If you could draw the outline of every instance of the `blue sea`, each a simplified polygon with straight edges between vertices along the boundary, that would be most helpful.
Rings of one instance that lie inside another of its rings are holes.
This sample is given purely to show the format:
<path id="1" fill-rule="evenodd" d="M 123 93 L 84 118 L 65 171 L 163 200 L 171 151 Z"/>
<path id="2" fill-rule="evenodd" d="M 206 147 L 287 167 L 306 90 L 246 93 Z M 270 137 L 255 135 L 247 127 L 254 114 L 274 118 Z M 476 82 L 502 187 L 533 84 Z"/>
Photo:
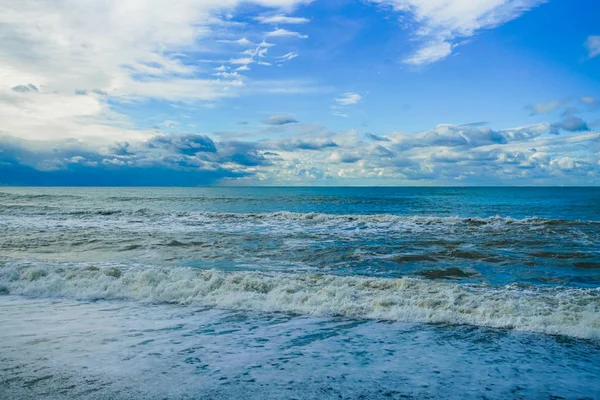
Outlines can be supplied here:
<path id="1" fill-rule="evenodd" d="M 363 399 L 600 399 L 600 188 L 76 188 L 0 188 L 0 399 Z"/>

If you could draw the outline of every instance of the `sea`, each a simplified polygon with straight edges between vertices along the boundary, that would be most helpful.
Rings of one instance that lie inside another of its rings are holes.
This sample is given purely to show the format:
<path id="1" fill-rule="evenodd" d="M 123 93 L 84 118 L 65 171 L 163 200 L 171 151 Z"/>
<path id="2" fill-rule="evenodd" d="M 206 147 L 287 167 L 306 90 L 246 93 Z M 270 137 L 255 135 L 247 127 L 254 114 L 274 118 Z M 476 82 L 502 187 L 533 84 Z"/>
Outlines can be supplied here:
<path id="1" fill-rule="evenodd" d="M 574 187 L 533 188 L 299 187 L 118 188 L 35 187 L 0 187 L 0 399 L 600 399 L 600 188 Z"/>

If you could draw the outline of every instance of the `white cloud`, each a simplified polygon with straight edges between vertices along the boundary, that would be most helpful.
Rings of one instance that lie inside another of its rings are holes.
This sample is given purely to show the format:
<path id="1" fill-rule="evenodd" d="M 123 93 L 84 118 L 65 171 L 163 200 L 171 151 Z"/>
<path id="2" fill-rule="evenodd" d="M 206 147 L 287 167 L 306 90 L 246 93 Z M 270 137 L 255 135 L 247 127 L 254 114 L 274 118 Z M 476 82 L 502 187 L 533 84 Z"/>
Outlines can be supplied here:
<path id="1" fill-rule="evenodd" d="M 493 28 L 516 18 L 531 9 L 547 1 L 548 0 L 369 0 L 372 2 L 391 7 L 396 11 L 410 15 L 416 25 L 413 34 L 424 42 L 421 48 L 414 54 L 406 58 L 405 62 L 412 64 L 427 64 L 444 58 L 450 54 L 453 47 L 458 39 L 471 37 L 480 30 Z"/>
<path id="2" fill-rule="evenodd" d="M 600 102 L 594 96 L 582 96 L 577 99 L 569 98 L 544 102 L 530 104 L 525 107 L 525 109 L 530 111 L 530 115 L 536 115 L 554 112 L 561 112 L 563 117 L 583 112 L 596 111 L 600 106 Z"/>
<path id="3" fill-rule="evenodd" d="M 356 93 L 351 92 L 347 92 L 349 93 L 346 93 L 342 96 L 335 99 L 335 100 L 338 104 L 342 106 L 346 106 L 356 104 L 361 101 L 362 97 L 362 96 Z"/>
<path id="4" fill-rule="evenodd" d="M 277 57 L 277 58 L 280 62 L 283 61 L 289 61 L 299 56 L 300 55 L 296 52 L 290 52 L 282 56 Z"/>
<path id="5" fill-rule="evenodd" d="M 356 93 L 351 92 L 347 92 L 341 96 L 334 99 L 335 104 L 330 107 L 332 114 L 336 116 L 345 118 L 349 117 L 346 111 L 347 107 L 358 103 L 362 100 L 362 96 Z"/>
<path id="6" fill-rule="evenodd" d="M 238 58 L 229 60 L 230 63 L 236 65 L 247 65 L 255 62 L 253 58 L 251 57 L 241 57 L 243 58 Z"/>
<path id="7" fill-rule="evenodd" d="M 288 11 L 297 5 L 309 3 L 311 0 L 154 0 L 150 6 L 143 0 L 118 1 L 104 0 L 85 1 L 61 0 L 42 2 L 34 0 L 10 0 L 0 2 L 0 23 L 2 30 L 0 44 L 0 115 L 2 133 L 20 137 L 54 137 L 99 138 L 105 133 L 108 141 L 119 130 L 123 139 L 144 137 L 145 133 L 136 134 L 129 126 L 127 120 L 111 111 L 107 101 L 152 98 L 174 101 L 210 101 L 240 95 L 243 84 L 237 80 L 233 82 L 212 77 L 212 69 L 205 70 L 197 63 L 189 62 L 188 55 L 209 52 L 211 43 L 216 43 L 216 36 L 225 33 L 232 22 L 219 20 L 219 15 L 235 11 L 236 7 L 245 2 Z M 24 98 L 11 88 L 32 85 L 39 89 L 39 96 Z M 107 96 L 79 96 L 75 93 L 105 93 Z M 243 38 L 233 42 L 240 45 L 250 45 L 249 39 Z M 224 72 L 220 66 L 217 71 Z"/>
<path id="8" fill-rule="evenodd" d="M 147 139 L 152 146 L 142 143 L 126 143 L 117 135 L 112 135 L 118 143 L 107 144 L 100 149 L 82 146 L 79 141 L 68 140 L 60 142 L 16 140 L 0 136 L 0 143 L 11 155 L 13 161 L 36 168 L 41 171 L 66 170 L 70 162 L 100 168 L 102 164 L 127 167 L 161 166 L 174 169 L 215 170 L 224 168 L 237 171 L 248 177 L 240 183 L 301 184 L 403 184 L 435 183 L 450 184 L 459 180 L 466 184 L 568 184 L 575 185 L 600 183 L 600 165 L 598 161 L 598 146 L 600 142 L 600 133 L 592 132 L 562 136 L 548 135 L 550 124 L 538 124 L 510 129 L 497 130 L 481 125 L 461 125 L 441 124 L 429 130 L 415 133 L 390 132 L 385 134 L 386 141 L 373 141 L 356 130 L 334 133 L 319 125 L 296 123 L 295 119 L 282 114 L 264 120 L 269 130 L 286 131 L 285 136 L 269 137 L 254 141 L 223 140 L 218 142 L 202 134 L 176 135 L 150 135 Z M 259 131 L 244 133 L 257 135 Z M 293 124 L 293 129 L 285 129 Z"/>
<path id="9" fill-rule="evenodd" d="M 224 43 L 228 43 L 242 45 L 246 46 L 249 45 L 253 45 L 253 43 L 249 40 L 246 38 L 244 37 L 237 40 L 219 40 L 218 42 Z"/>
<path id="10" fill-rule="evenodd" d="M 597 99 L 591 96 L 582 96 L 580 99 L 581 102 L 585 104 L 592 105 L 596 104 L 598 101 Z"/>
<path id="11" fill-rule="evenodd" d="M 242 77 L 237 71 L 240 70 L 241 66 L 240 68 L 238 68 L 233 72 L 218 72 L 212 75 L 228 79 L 241 79 Z M 242 66 L 245 67 L 247 68 L 247 66 Z"/>
<path id="12" fill-rule="evenodd" d="M 543 114 L 551 112 L 564 107 L 568 106 L 567 102 L 560 100 L 544 102 L 539 103 L 535 103 L 527 106 L 526 109 L 530 110 L 532 115 Z"/>
<path id="13" fill-rule="evenodd" d="M 592 35 L 588 37 L 586 43 L 585 41 L 585 46 L 588 52 L 588 56 L 589 58 L 593 58 L 599 55 L 600 55 L 600 36 L 594 36 Z"/>
<path id="14" fill-rule="evenodd" d="M 269 43 L 264 40 L 259 44 L 259 47 L 265 48 L 269 48 L 275 46 L 275 44 Z"/>
<path id="15" fill-rule="evenodd" d="M 449 42 L 441 41 L 443 42 L 429 44 L 421 48 L 412 55 L 403 60 L 408 64 L 419 65 L 428 64 L 444 59 L 452 53 L 452 46 Z"/>
<path id="16" fill-rule="evenodd" d="M 48 141 L 68 138 L 96 145 L 122 140 L 142 141 L 153 135 L 151 131 L 130 129 L 122 116 L 113 113 L 103 100 L 98 96 L 49 93 L 33 93 L 25 97 L 15 93 L 15 95 L 1 96 L 0 101 L 0 119 L 2 123 L 0 129 L 0 135 L 8 135 L 30 140 L 43 139 Z"/>
<path id="17" fill-rule="evenodd" d="M 336 133 L 315 126 L 305 129 L 281 141 L 263 141 L 258 144 L 277 152 L 277 157 L 272 159 L 272 164 L 261 167 L 256 177 L 259 181 L 277 184 L 309 184 L 313 183 L 346 184 L 361 182 L 365 184 L 395 184 L 424 182 L 450 184 L 459 180 L 466 184 L 572 184 L 588 184 L 600 181 L 600 166 L 597 162 L 596 150 L 600 140 L 600 133 L 588 133 L 562 137 L 548 135 L 550 124 L 545 123 L 509 129 L 497 130 L 484 126 L 441 124 L 428 131 L 413 133 L 390 132 L 386 134 L 387 141 L 371 141 L 354 130 Z"/>
<path id="18" fill-rule="evenodd" d="M 298 17 L 291 17 L 283 15 L 275 15 L 271 16 L 259 16 L 254 19 L 264 24 L 301 24 L 308 23 L 310 20 L 306 18 Z"/>
<path id="19" fill-rule="evenodd" d="M 295 118 L 283 115 L 276 115 L 278 116 L 273 116 L 268 118 L 263 121 L 264 124 L 277 126 L 295 123 L 299 122 L 295 119 Z"/>
<path id="20" fill-rule="evenodd" d="M 345 118 L 349 117 L 349 115 L 345 113 L 338 111 L 337 112 L 334 108 L 332 114 L 339 117 Z"/>
<path id="21" fill-rule="evenodd" d="M 309 37 L 306 35 L 304 35 L 298 32 L 291 31 L 281 28 L 277 29 L 274 30 L 266 33 L 267 38 L 268 37 L 293 37 L 301 39 L 306 39 Z"/>

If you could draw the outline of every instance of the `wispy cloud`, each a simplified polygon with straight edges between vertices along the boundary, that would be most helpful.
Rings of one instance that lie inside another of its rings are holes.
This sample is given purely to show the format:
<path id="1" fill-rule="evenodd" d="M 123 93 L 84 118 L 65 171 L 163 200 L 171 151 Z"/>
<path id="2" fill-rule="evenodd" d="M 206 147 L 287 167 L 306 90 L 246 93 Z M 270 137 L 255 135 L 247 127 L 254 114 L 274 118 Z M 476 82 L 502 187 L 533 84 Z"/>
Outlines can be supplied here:
<path id="1" fill-rule="evenodd" d="M 341 96 L 334 99 L 335 104 L 330 107 L 332 114 L 336 116 L 346 118 L 350 116 L 346 111 L 346 107 L 354 105 L 358 103 L 362 100 L 362 96 L 360 94 L 352 92 L 347 92 Z"/>
<path id="2" fill-rule="evenodd" d="M 298 122 L 296 119 L 291 117 L 282 115 L 277 115 L 279 116 L 273 116 L 264 120 L 263 123 L 269 125 L 284 125 Z"/>
<path id="3" fill-rule="evenodd" d="M 242 58 L 237 58 L 229 60 L 230 63 L 236 65 L 247 65 L 252 63 L 256 61 L 251 57 L 240 57 Z"/>
<path id="4" fill-rule="evenodd" d="M 592 58 L 597 57 L 600 53 L 600 36 L 596 36 L 591 35 L 587 39 L 585 43 L 585 46 L 588 52 L 588 58 Z"/>
<path id="5" fill-rule="evenodd" d="M 280 38 L 287 37 L 303 39 L 307 39 L 309 37 L 306 35 L 302 34 L 298 32 L 291 31 L 281 28 L 271 31 L 264 34 L 268 37 Z"/>
<path id="6" fill-rule="evenodd" d="M 403 59 L 405 63 L 415 65 L 429 64 L 443 59 L 452 53 L 452 49 L 461 41 L 474 35 L 481 30 L 493 28 L 519 17 L 524 13 L 547 1 L 545 0 L 489 0 L 467 1 L 432 0 L 369 0 L 372 2 L 391 7 L 396 11 L 411 16 L 414 23 L 413 35 L 422 43 L 415 53 Z"/>
<path id="7" fill-rule="evenodd" d="M 351 105 L 356 104 L 360 102 L 362 98 L 362 96 L 356 93 L 351 92 L 347 92 L 349 93 L 346 93 L 342 96 L 335 99 L 336 103 L 343 106 Z"/>
<path id="8" fill-rule="evenodd" d="M 244 37 L 236 40 L 230 40 L 224 39 L 218 40 L 218 42 L 223 43 L 228 43 L 240 45 L 244 46 L 255 45 L 251 41 Z"/>
<path id="9" fill-rule="evenodd" d="M 443 59 L 450 55 L 453 47 L 451 43 L 445 41 L 437 42 L 435 41 L 425 45 L 418 50 L 412 55 L 404 59 L 404 63 L 409 64 L 416 65 L 429 64 Z"/>
<path id="10" fill-rule="evenodd" d="M 235 21 L 221 20 L 220 16 L 242 4 L 244 0 L 216 1 L 179 0 L 175 8 L 169 0 L 155 0 L 150 7 L 143 3 L 102 2 L 93 7 L 79 2 L 38 2 L 24 0 L 0 6 L 0 22 L 3 39 L 0 43 L 0 77 L 0 117 L 3 133 L 24 138 L 40 137 L 71 138 L 109 141 L 124 132 L 133 137 L 146 136 L 146 131 L 131 129 L 131 121 L 115 112 L 114 104 L 149 99 L 171 102 L 196 102 L 208 104 L 223 99 L 239 96 L 251 90 L 238 75 L 212 75 L 216 72 L 226 73 L 232 64 L 239 72 L 248 71 L 247 66 L 266 53 L 257 54 L 254 58 L 230 53 L 241 46 L 265 49 L 274 45 L 264 41 L 256 46 L 246 32 L 241 36 Z M 260 0 L 258 5 L 273 12 L 292 9 L 301 4 L 307 4 L 307 0 Z M 206 69 L 198 54 L 207 55 L 213 51 L 225 53 L 231 61 L 207 61 L 217 64 Z M 258 87 L 261 83 L 255 80 L 252 87 Z M 35 92 L 36 96 L 22 97 Z M 261 66 L 269 63 L 262 59 Z"/>
<path id="11" fill-rule="evenodd" d="M 271 16 L 263 16 L 255 17 L 255 21 L 256 20 L 264 24 L 304 24 L 310 22 L 310 20 L 306 18 L 298 17 L 291 17 L 283 15 L 273 15 Z"/>
<path id="12" fill-rule="evenodd" d="M 553 101 L 536 103 L 526 106 L 526 110 L 529 110 L 531 115 L 536 115 L 548 113 L 559 109 L 565 107 L 568 103 L 564 101 L 560 100 L 555 100 L 557 101 Z"/>
<path id="13" fill-rule="evenodd" d="M 278 57 L 276 58 L 280 61 L 289 61 L 299 56 L 300 55 L 296 52 L 290 52 L 286 54 Z"/>
<path id="14" fill-rule="evenodd" d="M 588 105 L 597 105 L 598 103 L 598 99 L 594 98 L 596 97 L 588 96 L 582 96 L 580 99 L 581 102 Z"/>
<path id="15" fill-rule="evenodd" d="M 530 104 L 524 108 L 530 112 L 530 115 L 538 115 L 560 111 L 564 117 L 578 113 L 593 111 L 600 109 L 600 103 L 597 98 L 590 96 L 581 96 L 580 98 L 574 99 L 564 99 Z"/>

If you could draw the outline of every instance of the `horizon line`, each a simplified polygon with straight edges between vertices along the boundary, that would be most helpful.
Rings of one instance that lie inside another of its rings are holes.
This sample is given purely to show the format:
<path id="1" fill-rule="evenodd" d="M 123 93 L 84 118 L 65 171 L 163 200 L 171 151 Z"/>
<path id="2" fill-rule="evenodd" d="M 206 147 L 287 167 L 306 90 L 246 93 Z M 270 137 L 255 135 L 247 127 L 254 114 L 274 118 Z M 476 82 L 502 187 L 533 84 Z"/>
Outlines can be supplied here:
<path id="1" fill-rule="evenodd" d="M 3 188 L 600 188 L 600 185 L 197 185 L 193 186 L 169 185 L 116 185 L 112 186 L 106 185 L 4 185 L 0 184 L 0 189 Z"/>

